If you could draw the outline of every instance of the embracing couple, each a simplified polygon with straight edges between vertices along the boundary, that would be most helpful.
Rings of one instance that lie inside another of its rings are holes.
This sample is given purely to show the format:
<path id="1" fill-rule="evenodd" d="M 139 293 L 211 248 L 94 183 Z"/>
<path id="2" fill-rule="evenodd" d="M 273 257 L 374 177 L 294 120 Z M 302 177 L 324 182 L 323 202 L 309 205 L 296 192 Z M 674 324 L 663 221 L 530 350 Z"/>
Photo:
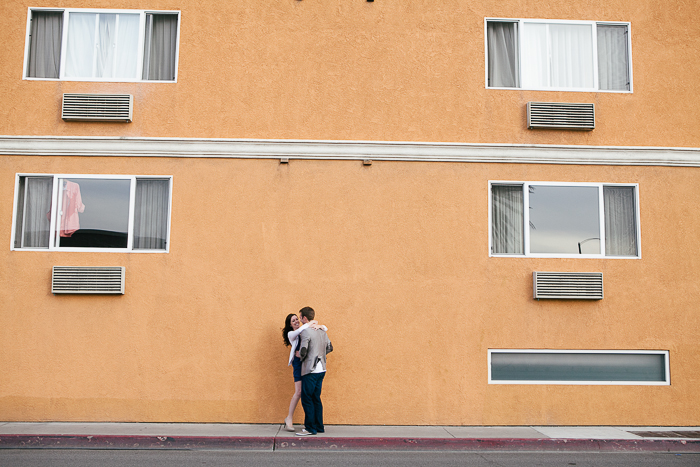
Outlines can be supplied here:
<path id="1" fill-rule="evenodd" d="M 299 436 L 306 436 L 324 432 L 323 409 L 320 396 L 324 377 L 326 372 L 326 354 L 332 351 L 333 347 L 326 333 L 327 327 L 319 324 L 315 319 L 315 311 L 310 307 L 304 307 L 299 312 L 299 316 L 290 313 L 286 318 L 283 333 L 284 344 L 291 347 L 288 366 L 292 365 L 295 387 L 295 392 L 290 402 L 289 413 L 285 420 L 285 428 L 289 431 L 295 431 L 293 424 L 293 414 L 300 398 L 305 414 L 305 428 L 295 434 Z"/>

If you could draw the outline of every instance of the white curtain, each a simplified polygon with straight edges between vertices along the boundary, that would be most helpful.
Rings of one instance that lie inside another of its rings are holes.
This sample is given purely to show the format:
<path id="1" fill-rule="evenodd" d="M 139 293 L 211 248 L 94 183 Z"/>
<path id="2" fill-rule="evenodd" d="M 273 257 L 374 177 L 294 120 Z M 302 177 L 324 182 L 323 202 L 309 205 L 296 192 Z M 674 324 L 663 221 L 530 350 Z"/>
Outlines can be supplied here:
<path id="1" fill-rule="evenodd" d="M 604 186 L 605 232 L 605 256 L 637 256 L 638 252 L 637 244 L 636 225 L 635 187 Z"/>
<path id="2" fill-rule="evenodd" d="M 552 59 L 551 74 L 552 80 L 551 87 L 572 88 L 592 88 L 594 84 L 594 62 L 592 32 L 592 25 L 549 24 L 551 41 Z"/>
<path id="3" fill-rule="evenodd" d="M 133 249 L 166 249 L 169 199 L 169 179 L 137 179 L 135 201 L 134 234 Z"/>
<path id="4" fill-rule="evenodd" d="M 611 25 L 597 24 L 597 41 L 598 63 L 599 87 L 602 90 L 629 90 L 629 63 L 628 50 L 627 25 Z"/>
<path id="5" fill-rule="evenodd" d="M 69 18 L 65 76 L 79 78 L 138 78 L 138 49 L 140 16 L 136 14 L 118 14 L 70 13 Z"/>
<path id="6" fill-rule="evenodd" d="M 20 230 L 22 241 L 21 247 L 28 248 L 49 248 L 49 239 L 52 195 L 53 181 L 53 177 L 24 177 L 23 206 L 21 202 L 17 213 L 22 215 Z"/>
<path id="7" fill-rule="evenodd" d="M 523 230 L 523 185 L 492 185 L 492 252 L 496 254 L 524 254 L 523 243 L 524 245 Z"/>
<path id="8" fill-rule="evenodd" d="M 488 87 L 519 87 L 519 67 L 517 35 L 517 23 L 509 22 L 488 22 L 487 27 L 488 61 Z"/>
<path id="9" fill-rule="evenodd" d="M 139 29 L 140 21 L 140 16 L 136 14 L 118 14 L 118 27 L 117 34 L 114 45 L 115 51 L 115 67 L 110 77 L 134 79 L 138 77 L 139 68 L 138 57 Z"/>
<path id="10" fill-rule="evenodd" d="M 547 24 L 524 23 L 522 29 L 522 41 L 521 45 L 522 55 L 521 68 L 523 87 L 528 88 L 549 87 L 548 66 L 547 37 Z"/>
<path id="11" fill-rule="evenodd" d="M 111 77 L 114 72 L 114 63 L 117 34 L 116 25 L 117 14 L 99 14 L 98 29 L 97 46 L 95 50 L 95 58 L 96 62 L 95 69 L 95 77 Z"/>
<path id="12" fill-rule="evenodd" d="M 62 33 L 63 12 L 34 10 L 32 14 L 30 36 L 31 34 L 28 62 L 27 76 L 38 78 L 59 78 L 60 60 Z"/>
<path id="13" fill-rule="evenodd" d="M 93 66 L 95 43 L 95 27 L 96 15 L 88 13 L 72 13 L 69 15 L 68 34 L 68 40 L 66 53 L 65 76 L 70 77 L 84 78 L 93 77 Z"/>
<path id="14" fill-rule="evenodd" d="M 592 25 L 568 24 L 523 23 L 522 57 L 522 73 L 523 87 L 540 88 L 590 88 L 594 87 Z"/>

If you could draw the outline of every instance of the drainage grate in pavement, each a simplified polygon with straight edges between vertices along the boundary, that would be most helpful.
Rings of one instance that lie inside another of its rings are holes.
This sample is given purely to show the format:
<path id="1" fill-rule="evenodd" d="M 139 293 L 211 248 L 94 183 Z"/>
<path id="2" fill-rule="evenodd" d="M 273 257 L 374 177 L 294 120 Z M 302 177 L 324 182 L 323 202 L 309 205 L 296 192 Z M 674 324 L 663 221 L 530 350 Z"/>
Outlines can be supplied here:
<path id="1" fill-rule="evenodd" d="M 700 438 L 700 431 L 641 431 L 637 432 L 629 432 L 635 435 L 647 438 L 651 437 L 666 438 Z"/>

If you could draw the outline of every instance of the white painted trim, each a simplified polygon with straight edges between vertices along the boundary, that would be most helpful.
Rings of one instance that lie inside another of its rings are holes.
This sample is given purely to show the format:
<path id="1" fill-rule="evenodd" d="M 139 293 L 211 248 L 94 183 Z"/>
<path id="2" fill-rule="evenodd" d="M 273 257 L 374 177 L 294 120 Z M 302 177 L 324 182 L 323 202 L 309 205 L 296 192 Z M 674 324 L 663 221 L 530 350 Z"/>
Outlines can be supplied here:
<path id="1" fill-rule="evenodd" d="M 488 349 L 487 354 L 488 376 L 488 384 L 536 385 L 633 385 L 656 386 L 670 386 L 670 352 L 666 350 L 579 350 L 531 349 Z M 492 380 L 492 353 L 531 353 L 554 354 L 622 354 L 645 355 L 664 355 L 665 381 L 539 381 L 535 380 L 531 381 L 509 380 Z"/>
<path id="2" fill-rule="evenodd" d="M 500 163 L 602 165 L 700 167 L 700 148 L 536 145 L 422 142 L 244 139 L 171 138 L 61 136 L 0 136 L 0 155 L 31 156 L 135 157 L 276 159 L 280 158 L 318 160 L 365 160 Z"/>

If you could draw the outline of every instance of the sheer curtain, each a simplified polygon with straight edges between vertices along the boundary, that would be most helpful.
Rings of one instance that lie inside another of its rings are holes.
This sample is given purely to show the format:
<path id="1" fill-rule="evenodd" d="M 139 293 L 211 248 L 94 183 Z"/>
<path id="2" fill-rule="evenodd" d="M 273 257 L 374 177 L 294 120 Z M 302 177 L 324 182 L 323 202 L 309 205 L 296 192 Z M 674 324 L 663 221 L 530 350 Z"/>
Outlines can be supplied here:
<path id="1" fill-rule="evenodd" d="M 109 77 L 122 78 L 129 78 L 133 79 L 138 78 L 138 49 L 139 35 L 140 15 L 134 14 L 118 14 L 118 19 L 117 34 L 113 42 L 115 60 L 114 58 L 115 67 Z"/>
<path id="2" fill-rule="evenodd" d="M 636 256 L 638 253 L 636 227 L 635 187 L 604 186 L 605 232 L 605 254 L 609 256 Z"/>
<path id="3" fill-rule="evenodd" d="M 599 87 L 602 90 L 629 90 L 629 66 L 627 29 L 627 25 L 611 25 L 597 24 L 597 41 L 598 63 Z"/>
<path id="4" fill-rule="evenodd" d="M 95 48 L 95 25 L 96 15 L 88 13 L 71 13 L 69 16 L 68 31 L 68 38 L 66 54 L 65 77 L 93 77 L 93 52 Z"/>
<path id="5" fill-rule="evenodd" d="M 524 254 L 523 221 L 523 189 L 522 185 L 492 185 L 492 252 L 496 254 Z"/>
<path id="6" fill-rule="evenodd" d="M 551 87 L 574 88 L 592 88 L 594 84 L 594 62 L 592 34 L 592 25 L 549 24 L 552 51 L 551 64 Z"/>
<path id="7" fill-rule="evenodd" d="M 509 22 L 488 22 L 487 27 L 488 61 L 488 87 L 519 87 L 519 67 L 517 33 L 517 23 Z"/>
<path id="8" fill-rule="evenodd" d="M 22 218 L 20 227 L 22 242 L 21 247 L 28 248 L 49 248 L 49 239 L 52 195 L 53 181 L 53 177 L 26 177 L 24 180 L 23 206 L 25 208 L 17 211 L 22 213 Z M 20 208 L 22 203 L 20 199 Z"/>
<path id="9" fill-rule="evenodd" d="M 138 60 L 139 22 L 141 17 L 137 14 L 71 13 L 69 17 L 65 77 L 88 78 L 137 78 Z"/>
<path id="10" fill-rule="evenodd" d="M 28 63 L 27 77 L 39 78 L 59 78 L 62 34 L 63 13 L 50 11 L 36 11 L 32 11 L 31 27 L 30 32 L 31 36 Z"/>
<path id="11" fill-rule="evenodd" d="M 135 199 L 134 234 L 133 249 L 166 249 L 169 199 L 169 179 L 137 179 Z"/>
<path id="12" fill-rule="evenodd" d="M 97 46 L 95 50 L 95 77 L 111 77 L 114 71 L 115 42 L 117 37 L 116 24 L 117 14 L 99 14 L 98 19 L 98 31 Z"/>
<path id="13" fill-rule="evenodd" d="M 174 14 L 146 14 L 146 33 L 144 51 L 144 65 L 142 78 L 145 80 L 167 80 L 171 81 L 175 79 L 175 67 L 177 40 L 177 31 L 178 17 Z"/>
<path id="14" fill-rule="evenodd" d="M 592 88 L 594 84 L 593 66 L 592 25 L 587 24 L 583 25 L 561 24 L 523 23 L 522 68 L 523 86 L 537 88 L 555 87 L 560 88 Z"/>
<path id="15" fill-rule="evenodd" d="M 522 27 L 522 57 L 521 68 L 523 87 L 530 88 L 549 87 L 548 66 L 547 37 L 547 25 L 535 23 L 524 23 Z"/>

